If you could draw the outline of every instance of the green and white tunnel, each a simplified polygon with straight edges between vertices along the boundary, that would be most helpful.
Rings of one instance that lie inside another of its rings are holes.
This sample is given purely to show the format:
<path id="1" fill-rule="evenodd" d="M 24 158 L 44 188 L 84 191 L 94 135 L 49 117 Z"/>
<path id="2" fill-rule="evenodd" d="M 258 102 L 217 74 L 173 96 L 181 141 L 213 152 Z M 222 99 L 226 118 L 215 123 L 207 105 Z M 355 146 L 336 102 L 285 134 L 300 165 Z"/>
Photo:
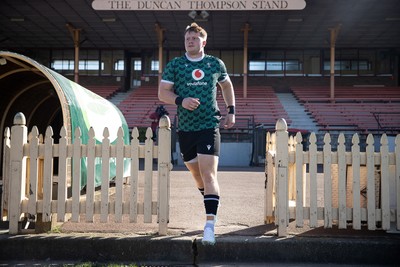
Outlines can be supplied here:
<path id="1" fill-rule="evenodd" d="M 38 127 L 40 133 L 44 134 L 48 125 L 53 128 L 55 142 L 58 142 L 59 133 L 62 126 L 66 127 L 68 143 L 73 143 L 75 130 L 78 126 L 81 131 L 81 139 L 83 144 L 87 144 L 89 128 L 93 127 L 97 144 L 102 143 L 104 127 L 108 128 L 110 134 L 109 139 L 112 144 L 116 142 L 118 128 L 123 127 L 125 144 L 129 144 L 129 130 L 125 118 L 117 107 L 107 100 L 30 58 L 20 54 L 6 51 L 0 51 L 0 130 L 1 142 L 0 147 L 2 152 L 5 127 L 11 127 L 16 113 L 21 112 L 25 115 L 29 132 L 34 125 Z M 81 188 L 85 187 L 87 180 L 87 169 L 86 158 L 81 159 Z M 95 186 L 99 186 L 101 182 L 101 158 L 96 158 L 95 167 Z M 116 160 L 110 159 L 110 180 L 116 176 Z M 124 167 L 126 174 L 129 170 L 129 161 L 125 160 Z"/>

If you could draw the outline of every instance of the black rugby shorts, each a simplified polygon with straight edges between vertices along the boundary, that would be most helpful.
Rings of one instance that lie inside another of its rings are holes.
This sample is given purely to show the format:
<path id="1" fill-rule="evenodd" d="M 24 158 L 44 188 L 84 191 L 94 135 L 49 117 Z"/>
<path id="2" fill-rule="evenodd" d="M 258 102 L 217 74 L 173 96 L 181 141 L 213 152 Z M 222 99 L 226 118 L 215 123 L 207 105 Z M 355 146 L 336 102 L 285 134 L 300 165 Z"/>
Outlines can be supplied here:
<path id="1" fill-rule="evenodd" d="M 219 128 L 214 129 L 207 129 L 199 131 L 186 132 L 180 131 L 178 132 L 179 144 L 182 158 L 184 162 L 190 161 L 197 157 L 197 154 L 202 154 L 219 156 L 220 150 L 220 135 Z"/>

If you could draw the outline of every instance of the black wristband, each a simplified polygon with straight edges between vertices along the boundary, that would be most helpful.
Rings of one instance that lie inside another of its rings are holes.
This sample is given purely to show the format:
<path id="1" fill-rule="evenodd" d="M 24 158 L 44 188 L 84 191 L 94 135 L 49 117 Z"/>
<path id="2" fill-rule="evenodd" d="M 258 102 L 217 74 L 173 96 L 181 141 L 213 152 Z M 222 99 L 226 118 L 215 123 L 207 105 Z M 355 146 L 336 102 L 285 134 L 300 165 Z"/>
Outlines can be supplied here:
<path id="1" fill-rule="evenodd" d="M 228 111 L 228 114 L 235 114 L 235 107 L 233 106 L 229 106 L 227 107 Z"/>
<path id="2" fill-rule="evenodd" d="M 181 106 L 184 99 L 183 97 L 179 96 L 177 98 L 176 96 L 175 103 L 176 105 Z"/>

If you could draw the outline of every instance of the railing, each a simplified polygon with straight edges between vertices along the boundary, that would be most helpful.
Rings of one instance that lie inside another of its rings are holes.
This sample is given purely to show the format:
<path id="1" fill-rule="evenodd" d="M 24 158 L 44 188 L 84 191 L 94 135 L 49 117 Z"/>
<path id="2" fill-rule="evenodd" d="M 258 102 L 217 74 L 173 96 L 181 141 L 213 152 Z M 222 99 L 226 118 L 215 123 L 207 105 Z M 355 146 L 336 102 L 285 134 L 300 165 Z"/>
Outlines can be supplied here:
<path id="1" fill-rule="evenodd" d="M 379 228 L 383 230 L 389 230 L 392 222 L 396 222 L 396 229 L 400 231 L 400 134 L 395 138 L 395 152 L 389 152 L 388 137 L 383 133 L 380 142 L 380 152 L 375 152 L 373 135 L 368 135 L 366 148 L 366 152 L 360 152 L 359 138 L 357 134 L 353 134 L 351 151 L 345 151 L 345 137 L 343 133 L 339 134 L 337 151 L 331 151 L 331 136 L 325 133 L 323 151 L 317 151 L 316 136 L 313 132 L 309 138 L 309 151 L 303 151 L 302 138 L 300 132 L 293 138 L 288 136 L 287 125 L 284 119 L 279 119 L 276 125 L 276 132 L 272 134 L 267 134 L 265 205 L 265 222 L 270 223 L 274 221 L 278 228 L 278 236 L 287 236 L 287 227 L 290 219 L 296 219 L 296 227 L 304 227 L 304 220 L 309 220 L 309 226 L 313 228 L 318 227 L 318 221 L 323 221 L 325 228 L 330 228 L 336 223 L 339 229 L 347 229 L 350 222 L 353 229 L 361 229 L 363 223 L 367 224 L 367 230 L 375 230 Z M 318 173 L 318 165 L 323 165 L 323 174 Z"/>
<path id="2" fill-rule="evenodd" d="M 392 126 L 387 126 L 388 123 L 387 122 L 388 118 L 390 120 L 399 116 L 400 114 L 400 112 L 371 112 L 373 115 L 378 125 L 378 130 L 389 130 L 387 131 L 394 130 L 399 130 L 400 126 L 397 125 L 396 127 Z M 389 125 L 394 125 L 393 122 L 391 124 L 389 120 Z M 381 120 L 383 119 L 384 121 Z"/>
<path id="3" fill-rule="evenodd" d="M 19 112 L 15 117 L 11 131 L 7 128 L 4 135 L 3 179 L 4 183 L 3 198 L 3 207 L 7 212 L 9 223 L 9 234 L 16 234 L 20 232 L 20 221 L 23 216 L 33 218 L 42 218 L 42 222 L 52 222 L 52 214 L 56 214 L 57 221 L 64 222 L 68 217 L 73 222 L 78 222 L 83 218 L 88 222 L 94 222 L 94 215 L 99 214 L 101 223 L 108 222 L 111 213 L 117 223 L 122 222 L 123 215 L 128 214 L 131 223 L 137 222 L 138 214 L 144 214 L 144 223 L 152 223 L 152 215 L 158 215 L 159 235 L 166 235 L 169 216 L 170 172 L 172 168 L 171 161 L 171 138 L 170 121 L 168 117 L 164 116 L 160 119 L 158 137 L 158 145 L 153 144 L 151 128 L 147 128 L 145 144 L 140 144 L 138 128 L 134 128 L 130 145 L 124 144 L 124 133 L 122 127 L 118 131 L 118 135 L 115 144 L 110 144 L 108 128 L 104 129 L 102 143 L 96 143 L 94 129 L 90 128 L 88 144 L 82 144 L 80 137 L 80 129 L 76 128 L 73 143 L 69 144 L 64 126 L 61 130 L 59 142 L 54 144 L 52 127 L 47 127 L 44 143 L 40 142 L 38 130 L 34 125 L 29 136 L 25 124 L 25 116 Z M 109 178 L 110 164 L 101 164 L 101 182 L 100 191 L 95 189 L 94 180 L 96 169 L 95 162 L 99 160 L 108 163 L 116 161 L 115 198 L 110 197 L 110 182 Z M 85 190 L 85 195 L 81 196 L 80 180 L 81 176 L 81 158 L 87 159 L 87 184 Z M 153 201 L 152 197 L 153 187 L 153 159 L 158 159 L 158 192 L 157 201 Z M 144 183 L 143 196 L 139 197 L 139 165 L 140 159 L 144 159 Z M 56 188 L 57 194 L 53 197 L 53 184 L 55 177 L 53 168 L 58 165 L 58 183 Z M 124 170 L 124 163 L 127 159 L 130 163 L 130 170 Z M 67 184 L 71 184 L 72 196 L 67 195 Z M 128 189 L 124 188 L 124 179 L 129 179 L 130 185 Z M 124 177 L 125 171 L 129 171 L 129 177 Z M 129 196 L 124 196 L 127 189 Z M 59 163 L 54 164 L 56 158 Z"/>

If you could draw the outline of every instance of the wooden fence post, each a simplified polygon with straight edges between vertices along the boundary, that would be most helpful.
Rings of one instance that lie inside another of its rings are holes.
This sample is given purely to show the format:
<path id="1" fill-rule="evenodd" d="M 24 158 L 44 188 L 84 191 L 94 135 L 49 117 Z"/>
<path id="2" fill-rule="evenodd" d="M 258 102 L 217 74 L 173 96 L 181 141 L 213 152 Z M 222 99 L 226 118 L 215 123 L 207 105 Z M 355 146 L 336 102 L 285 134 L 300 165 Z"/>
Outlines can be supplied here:
<path id="1" fill-rule="evenodd" d="M 303 153 L 302 136 L 300 132 L 297 132 L 295 140 L 296 140 L 295 147 L 295 174 L 296 184 L 295 188 L 296 196 L 296 227 L 303 227 L 304 223 L 303 218 L 304 210 L 303 210 L 305 195 L 304 188 L 306 176 L 306 170 L 305 165 L 303 162 Z"/>
<path id="2" fill-rule="evenodd" d="M 316 135 L 313 131 L 309 138 L 309 178 L 306 185 L 308 190 L 309 198 L 308 204 L 309 206 L 309 215 L 308 213 L 309 221 L 309 227 L 313 228 L 317 227 L 317 139 Z"/>
<path id="3" fill-rule="evenodd" d="M 137 221 L 138 207 L 137 202 L 138 204 L 138 198 L 139 168 L 139 156 L 140 152 L 139 143 L 139 132 L 137 127 L 132 129 L 130 151 L 131 149 L 131 168 L 130 172 L 131 174 L 130 181 L 131 185 L 130 200 L 130 222 L 136 223 Z"/>
<path id="4" fill-rule="evenodd" d="M 159 234 L 162 235 L 167 235 L 169 216 L 169 208 L 170 186 L 170 172 L 172 168 L 171 157 L 171 131 L 170 127 L 171 125 L 169 117 L 163 115 L 159 121 L 158 144 L 158 202 L 157 200 L 158 210 Z"/>
<path id="5" fill-rule="evenodd" d="M 58 179 L 58 194 L 57 198 L 58 202 L 57 209 L 57 222 L 64 222 L 66 218 L 66 213 L 67 191 L 67 163 L 68 161 L 67 156 L 67 147 L 68 141 L 66 135 L 66 128 L 63 126 L 60 131 L 59 148 Z"/>
<path id="6" fill-rule="evenodd" d="M 390 230 L 390 199 L 389 176 L 389 154 L 388 139 L 385 133 L 381 137 L 381 145 L 380 149 L 381 161 L 381 192 L 380 192 L 382 219 L 382 230 Z"/>
<path id="7" fill-rule="evenodd" d="M 153 175 L 153 162 L 154 142 L 152 138 L 153 134 L 151 128 L 147 128 L 146 133 L 146 138 L 144 148 L 145 146 L 145 154 L 144 167 L 145 171 L 144 191 L 144 223 L 151 223 L 152 221 L 153 208 L 152 203 Z"/>
<path id="8" fill-rule="evenodd" d="M 266 139 L 266 154 L 265 177 L 264 200 L 264 224 L 274 223 L 273 209 L 274 205 L 273 201 L 274 195 L 273 187 L 274 183 L 274 171 L 273 173 L 274 166 L 273 157 L 272 153 L 274 153 L 275 149 L 273 141 L 275 134 L 270 134 L 270 132 L 267 132 Z"/>
<path id="9" fill-rule="evenodd" d="M 367 138 L 366 156 L 367 158 L 366 162 L 367 172 L 367 214 L 368 230 L 376 230 L 376 208 L 375 181 L 375 168 L 374 145 L 374 139 L 372 135 L 373 134 L 369 134 Z"/>
<path id="10" fill-rule="evenodd" d="M 101 148 L 102 173 L 101 182 L 101 212 L 100 219 L 101 223 L 105 223 L 109 222 L 109 191 L 110 163 L 109 165 L 110 159 L 110 141 L 109 137 L 110 135 L 107 126 L 103 131 L 103 136 Z"/>
<path id="11" fill-rule="evenodd" d="M 81 179 L 81 150 L 82 144 L 81 135 L 81 131 L 79 127 L 76 127 L 74 134 L 74 140 L 72 146 L 72 164 L 73 168 L 72 179 L 72 204 L 71 208 L 72 212 L 71 219 L 72 222 L 80 222 L 80 193 L 81 187 L 80 189 Z"/>
<path id="12" fill-rule="evenodd" d="M 327 132 L 324 136 L 323 154 L 324 188 L 324 228 L 332 228 L 333 222 L 332 199 L 332 156 L 331 137 Z M 315 216 L 314 219 L 313 227 L 317 227 L 317 216 Z M 316 203 L 317 199 L 315 199 L 315 211 L 317 211 Z M 316 184 L 314 187 L 316 191 L 317 189 Z M 316 168 L 315 170 L 315 177 L 316 175 Z M 316 146 L 315 149 L 316 152 Z M 315 181 L 316 183 L 316 178 Z"/>
<path id="13" fill-rule="evenodd" d="M 123 188 L 123 184 L 124 162 L 124 138 L 123 140 L 124 135 L 123 128 L 119 127 L 117 134 L 116 153 L 116 170 L 115 187 L 116 191 L 115 196 L 115 222 L 121 223 L 123 219 L 123 205 L 124 199 L 123 192 L 124 194 Z"/>
<path id="14" fill-rule="evenodd" d="M 345 146 L 345 138 L 343 133 L 340 133 L 338 139 L 338 146 L 337 150 L 338 156 L 338 220 L 339 218 L 338 225 L 338 229 L 346 229 L 347 225 L 346 210 L 346 164 L 345 159 L 346 155 Z"/>
<path id="15" fill-rule="evenodd" d="M 9 234 L 18 234 L 18 225 L 21 214 L 21 203 L 25 196 L 26 165 L 26 159 L 23 154 L 23 150 L 24 146 L 27 142 L 27 133 L 26 120 L 24 114 L 19 112 L 15 115 L 13 123 L 14 124 L 11 128 L 11 137 L 10 144 L 11 142 L 10 159 L 10 189 L 9 214 Z"/>
<path id="16" fill-rule="evenodd" d="M 53 156 L 52 154 L 54 141 L 52 137 L 53 137 L 53 130 L 49 125 L 46 130 L 44 148 L 44 161 L 43 190 L 43 213 L 42 218 L 43 222 L 51 222 L 51 217 L 52 211 L 51 207 L 52 197 L 52 190 L 53 182 L 52 178 L 53 174 Z M 51 224 L 50 227 L 51 229 Z"/>
<path id="17" fill-rule="evenodd" d="M 277 121 L 276 126 L 276 157 L 275 166 L 277 166 L 276 182 L 277 190 L 276 188 L 277 196 L 276 200 L 277 202 L 277 214 L 276 212 L 277 217 L 276 221 L 278 224 L 278 236 L 287 236 L 288 214 L 288 139 L 287 124 L 285 120 L 282 118 Z"/>
<path id="18" fill-rule="evenodd" d="M 361 230 L 361 213 L 360 194 L 357 192 L 360 192 L 360 154 L 359 139 L 358 134 L 354 134 L 352 140 L 352 146 L 351 150 L 352 156 L 352 163 L 353 181 L 352 185 L 353 199 L 352 204 L 353 202 L 353 218 L 352 216 L 353 224 L 353 229 L 360 230 Z"/>

